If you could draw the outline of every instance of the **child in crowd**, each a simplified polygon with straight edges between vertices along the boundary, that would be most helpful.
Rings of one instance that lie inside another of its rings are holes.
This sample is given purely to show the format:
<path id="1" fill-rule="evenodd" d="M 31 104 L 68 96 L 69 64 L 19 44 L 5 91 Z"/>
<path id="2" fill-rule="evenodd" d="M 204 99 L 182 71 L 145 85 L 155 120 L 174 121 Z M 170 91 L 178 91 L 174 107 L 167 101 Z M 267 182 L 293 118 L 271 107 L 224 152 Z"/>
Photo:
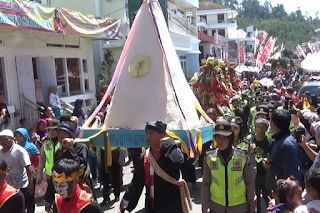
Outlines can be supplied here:
<path id="1" fill-rule="evenodd" d="M 27 119 L 23 118 L 21 120 L 20 118 L 20 123 L 21 127 L 27 129 L 28 125 Z"/>
<path id="2" fill-rule="evenodd" d="M 306 188 L 308 195 L 311 199 L 312 200 L 305 205 L 302 205 L 298 207 L 294 210 L 294 213 L 304 213 L 309 210 L 313 209 L 319 212 L 320 210 L 320 169 L 310 169 L 306 174 L 305 178 Z"/>
<path id="3" fill-rule="evenodd" d="M 274 187 L 272 191 L 272 195 L 275 201 L 275 205 L 266 209 L 271 213 L 291 213 L 297 206 L 301 205 L 302 201 L 302 189 L 298 182 L 292 177 L 287 178 L 289 179 L 283 180 L 285 179 L 280 179 L 276 182 L 276 186 Z"/>

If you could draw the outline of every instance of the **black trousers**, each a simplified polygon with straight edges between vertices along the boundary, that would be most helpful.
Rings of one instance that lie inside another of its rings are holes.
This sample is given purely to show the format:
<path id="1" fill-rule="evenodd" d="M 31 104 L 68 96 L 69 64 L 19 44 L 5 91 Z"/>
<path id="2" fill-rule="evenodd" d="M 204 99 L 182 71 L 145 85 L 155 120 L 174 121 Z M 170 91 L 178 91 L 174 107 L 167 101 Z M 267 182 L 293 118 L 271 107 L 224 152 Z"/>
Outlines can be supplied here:
<path id="1" fill-rule="evenodd" d="M 268 196 L 271 196 L 271 193 L 267 188 L 265 184 L 266 178 L 265 176 L 257 176 L 255 183 L 257 199 L 257 213 L 261 213 L 262 209 L 261 208 L 261 204 L 262 198 L 261 200 L 261 195 L 262 193 L 262 197 L 266 204 L 267 207 L 268 205 Z"/>
<path id="2" fill-rule="evenodd" d="M 27 191 L 27 188 L 21 188 L 20 190 L 23 194 L 25 198 L 25 208 L 27 213 L 34 213 L 35 211 L 35 199 L 34 194 L 30 195 Z M 36 179 L 33 180 L 34 190 L 35 190 L 36 183 Z"/>
<path id="3" fill-rule="evenodd" d="M 109 185 L 111 184 L 114 191 L 114 196 L 119 199 L 121 187 L 121 174 L 120 176 L 121 170 L 121 166 L 119 162 L 120 152 L 120 148 L 117 149 L 112 151 L 112 164 L 108 169 L 106 172 L 105 167 L 105 159 L 104 161 L 105 155 L 104 150 L 101 151 L 101 166 L 103 181 L 103 199 L 106 200 L 110 200 L 109 196 L 110 194 L 110 187 Z"/>

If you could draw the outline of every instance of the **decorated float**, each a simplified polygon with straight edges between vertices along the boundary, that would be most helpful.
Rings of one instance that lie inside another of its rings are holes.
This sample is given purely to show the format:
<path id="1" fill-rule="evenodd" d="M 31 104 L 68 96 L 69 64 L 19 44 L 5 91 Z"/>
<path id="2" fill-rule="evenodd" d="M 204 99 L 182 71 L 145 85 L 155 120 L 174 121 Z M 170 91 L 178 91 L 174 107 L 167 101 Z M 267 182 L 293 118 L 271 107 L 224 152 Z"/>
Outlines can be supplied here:
<path id="1" fill-rule="evenodd" d="M 206 110 L 209 108 L 213 108 L 218 109 L 223 116 L 227 117 L 231 114 L 229 102 L 232 97 L 238 96 L 242 86 L 241 80 L 239 76 L 236 72 L 236 66 L 231 66 L 224 62 L 219 61 L 213 58 L 209 58 L 202 61 L 202 65 L 199 69 L 198 75 L 192 79 L 192 86 L 194 93 L 198 99 L 203 109 Z"/>
<path id="2" fill-rule="evenodd" d="M 171 39 L 169 33 L 162 11 L 157 0 L 150 0 L 143 3 L 138 11 L 125 45 L 114 73 L 112 80 L 99 105 L 82 127 L 80 134 L 83 142 L 89 142 L 93 146 L 103 146 L 107 147 L 106 152 L 110 153 L 111 146 L 120 147 L 146 147 L 145 136 L 145 126 L 147 121 L 152 121 L 161 120 L 167 123 L 167 135 L 179 141 L 184 151 L 192 157 L 194 156 L 198 146 L 202 148 L 202 141 L 209 141 L 212 139 L 213 127 L 212 120 L 206 115 L 185 78 L 178 58 Z M 103 129 L 90 129 L 90 125 L 95 117 L 98 113 L 113 90 L 114 90 L 111 102 L 107 112 Z M 204 119 L 199 119 L 200 114 Z"/>

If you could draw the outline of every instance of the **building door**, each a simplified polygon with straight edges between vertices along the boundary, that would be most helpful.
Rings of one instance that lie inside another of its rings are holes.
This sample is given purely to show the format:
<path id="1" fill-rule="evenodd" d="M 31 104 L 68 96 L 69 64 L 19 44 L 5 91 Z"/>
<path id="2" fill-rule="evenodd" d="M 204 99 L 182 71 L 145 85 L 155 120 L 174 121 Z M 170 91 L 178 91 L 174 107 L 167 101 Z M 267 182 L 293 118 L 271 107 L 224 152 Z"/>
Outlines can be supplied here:
<path id="1" fill-rule="evenodd" d="M 34 77 L 32 60 L 32 56 L 26 55 L 17 55 L 15 58 L 18 82 L 18 86 L 20 98 L 20 108 L 21 116 L 27 119 L 29 123 L 34 123 L 37 121 L 38 117 L 36 110 L 34 110 L 32 103 L 35 104 L 36 102 L 35 92 Z"/>
<path id="2" fill-rule="evenodd" d="M 41 82 L 42 89 L 44 97 L 44 103 L 45 105 L 49 105 L 49 103 L 48 88 L 51 86 L 57 86 L 56 73 L 55 64 L 55 60 L 54 56 L 49 56 L 45 57 L 37 57 L 36 59 L 38 78 Z"/>
<path id="3" fill-rule="evenodd" d="M 181 67 L 185 76 L 187 76 L 187 67 L 186 56 L 180 56 L 180 61 Z"/>

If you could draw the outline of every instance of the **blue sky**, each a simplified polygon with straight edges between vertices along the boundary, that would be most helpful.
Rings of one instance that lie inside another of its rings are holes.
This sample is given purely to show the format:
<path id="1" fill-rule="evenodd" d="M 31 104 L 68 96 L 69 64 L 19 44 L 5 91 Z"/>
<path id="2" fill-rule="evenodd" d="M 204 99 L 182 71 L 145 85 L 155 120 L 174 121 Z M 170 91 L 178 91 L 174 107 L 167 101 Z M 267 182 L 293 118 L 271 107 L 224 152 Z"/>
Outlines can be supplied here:
<path id="1" fill-rule="evenodd" d="M 281 3 L 283 4 L 285 8 L 287 13 L 291 13 L 292 11 L 296 11 L 299 5 L 303 15 L 305 15 L 305 11 L 308 11 L 310 16 L 315 17 L 315 13 L 319 10 L 319 18 L 320 16 L 320 1 L 318 0 L 269 0 L 272 2 L 273 6 L 275 6 L 279 3 Z M 262 5 L 265 1 L 266 0 L 264 0 L 259 0 Z"/>

